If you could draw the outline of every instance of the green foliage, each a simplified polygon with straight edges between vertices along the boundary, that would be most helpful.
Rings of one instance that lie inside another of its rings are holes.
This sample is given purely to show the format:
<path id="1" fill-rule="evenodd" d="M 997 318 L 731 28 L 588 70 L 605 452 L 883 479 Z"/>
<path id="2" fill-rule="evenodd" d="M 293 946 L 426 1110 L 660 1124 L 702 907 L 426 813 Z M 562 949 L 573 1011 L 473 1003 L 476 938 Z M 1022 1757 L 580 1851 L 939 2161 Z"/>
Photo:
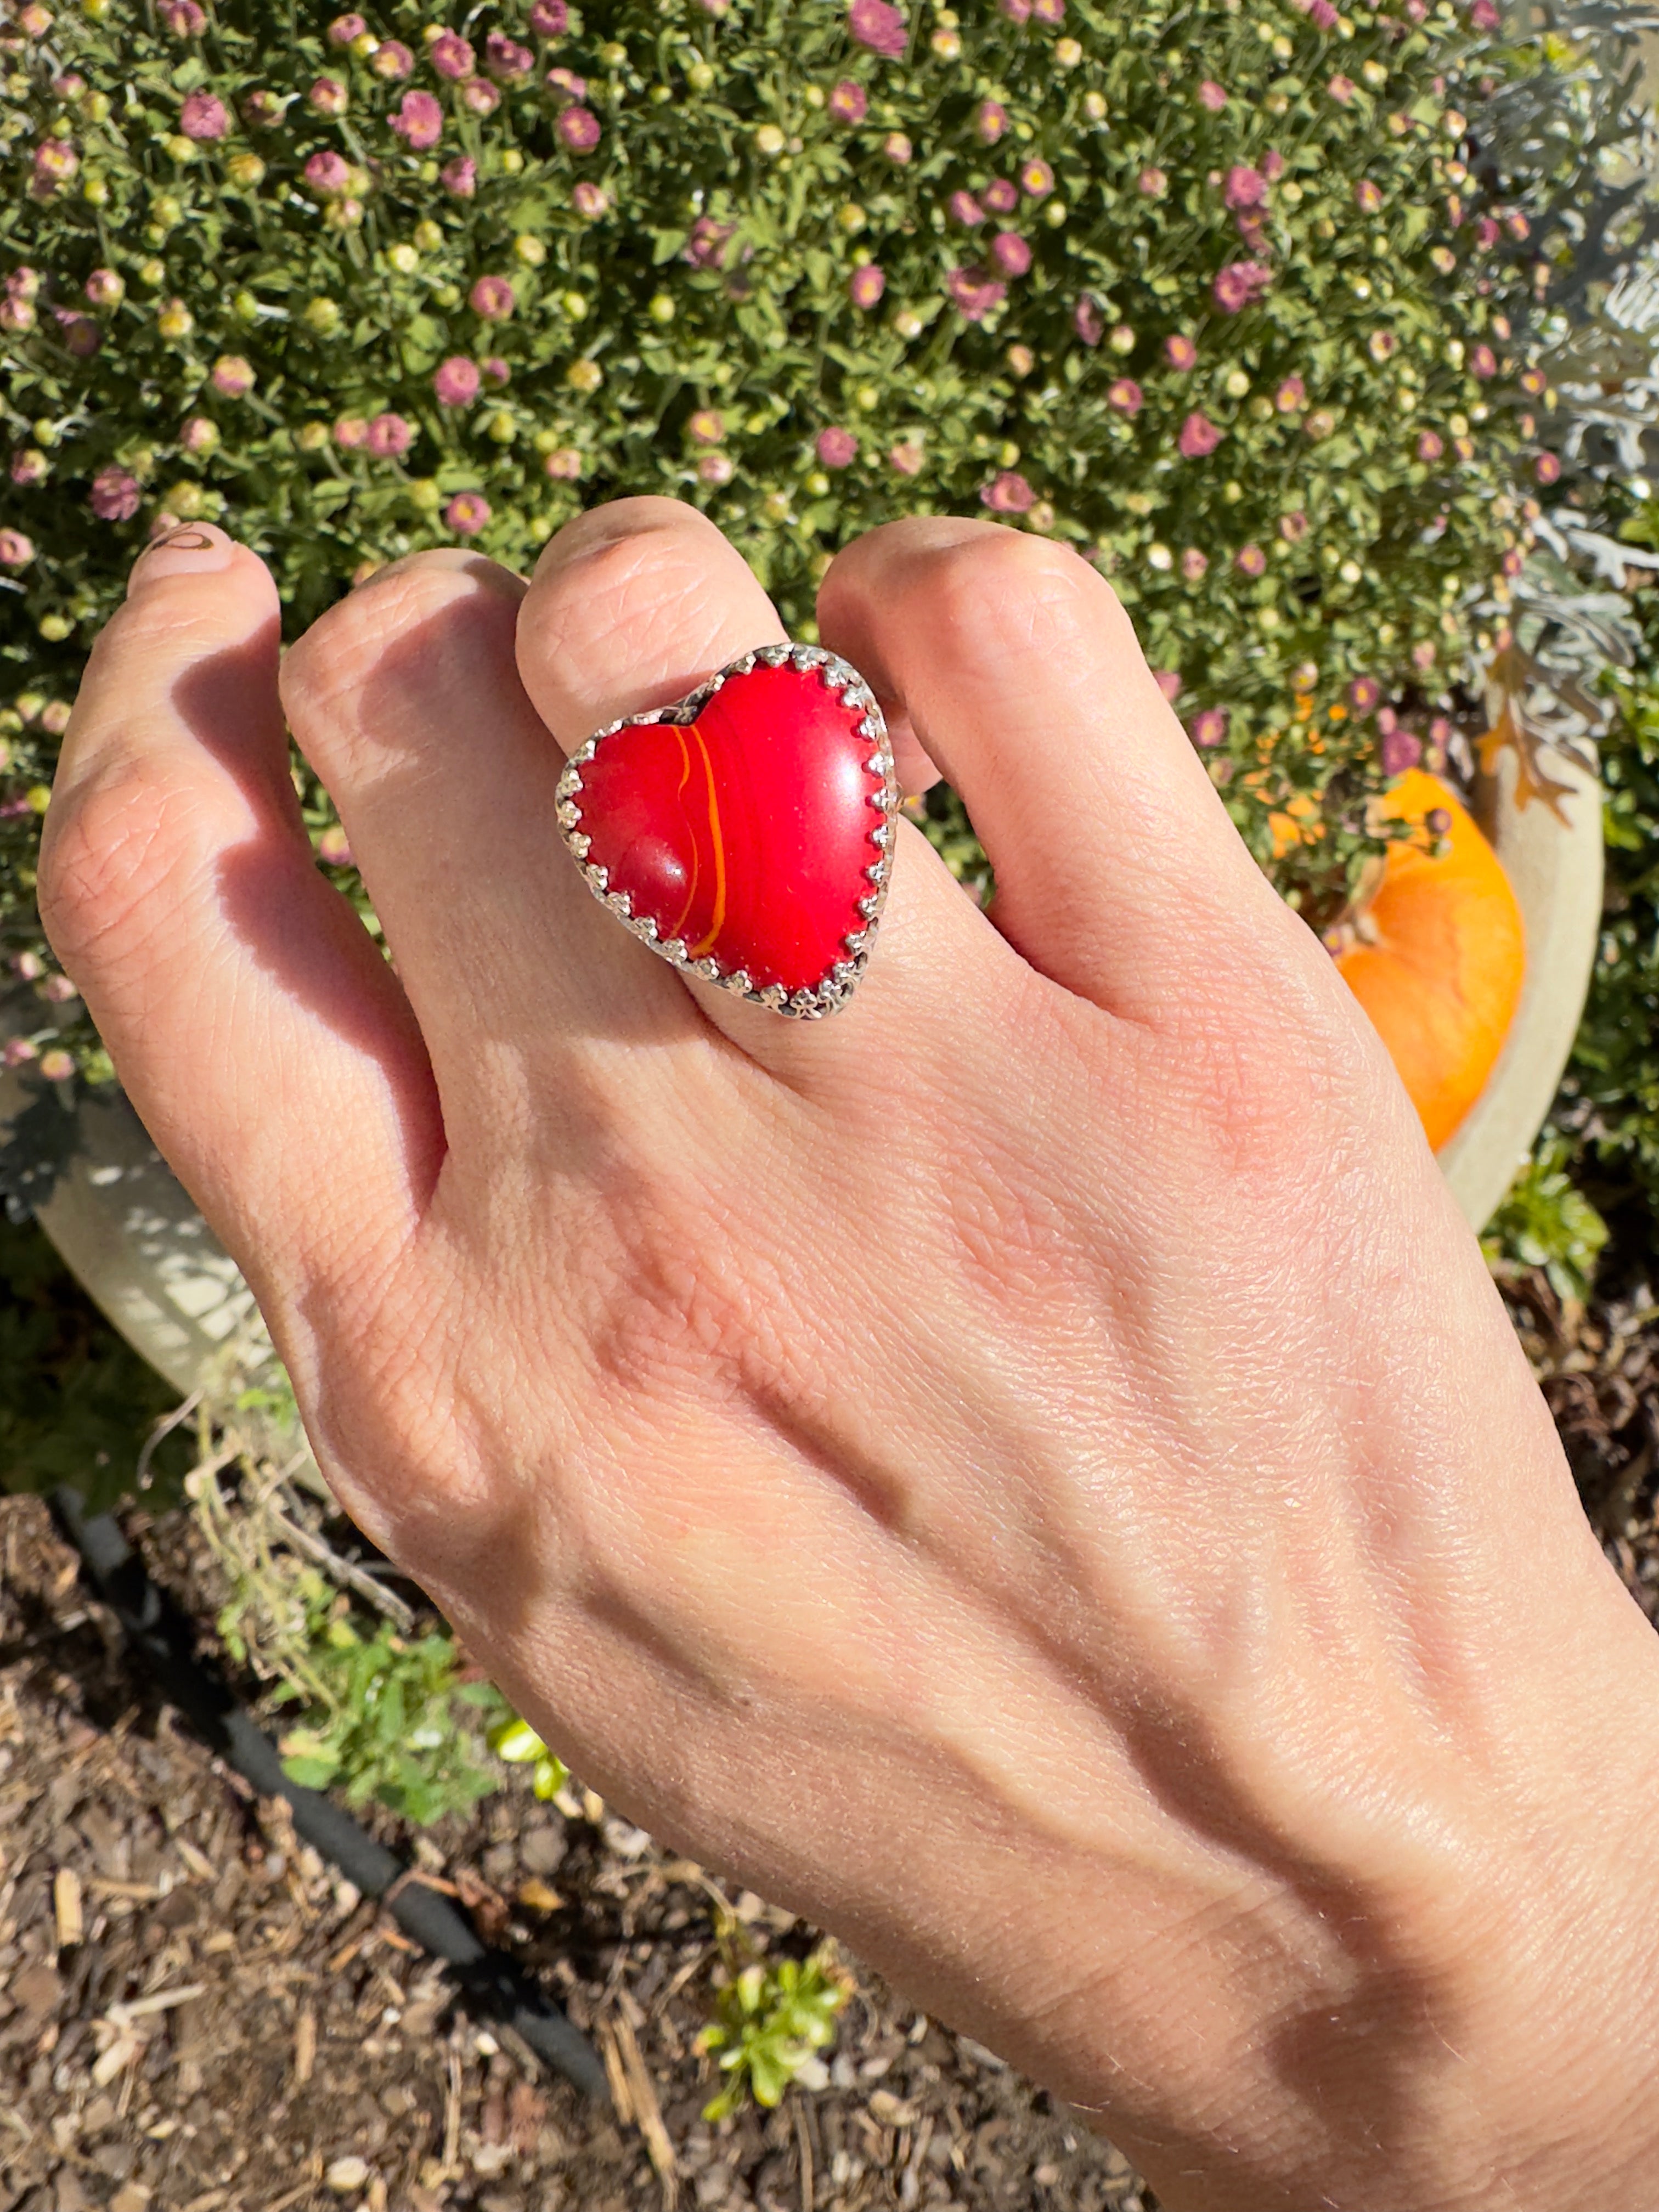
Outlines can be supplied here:
<path id="1" fill-rule="evenodd" d="M 1515 1181 L 1480 1242 L 1490 1265 L 1543 1267 L 1554 1291 L 1563 1301 L 1589 1298 L 1599 1255 L 1608 1237 L 1607 1225 L 1573 1183 L 1568 1169 L 1572 1148 L 1565 1135 L 1546 1131 L 1531 1159 Z"/>
<path id="2" fill-rule="evenodd" d="M 1640 672 L 1616 685 L 1619 712 L 1601 748 L 1607 878 L 1601 947 L 1563 1091 L 1577 1157 L 1595 1159 L 1603 1171 L 1629 1177 L 1659 1229 L 1659 592 L 1651 590 L 1637 595 L 1645 638 Z M 1650 528 L 1659 517 L 1656 505 L 1644 519 Z"/>
<path id="3" fill-rule="evenodd" d="M 532 1792 L 538 1800 L 548 1801 L 555 1798 L 568 1779 L 569 1770 L 523 1719 L 513 1714 L 490 1729 L 489 1740 L 491 1750 L 507 1764 L 533 1763 L 532 1777 Z"/>
<path id="4" fill-rule="evenodd" d="M 32 1220 L 15 1224 L 0 1211 L 0 1489 L 46 1492 L 64 1483 L 76 1489 L 93 1513 L 107 1510 L 131 1488 L 148 1432 L 175 1403 L 171 1388 L 118 1336 L 72 1279 L 43 1233 Z M 189 1451 L 187 1438 L 167 1437 L 151 1456 L 146 1503 L 161 1509 L 176 1502 Z"/>
<path id="5" fill-rule="evenodd" d="M 406 1639 L 383 1621 L 373 1630 L 350 1618 L 346 1602 L 320 1575 L 307 1571 L 298 1580 L 306 1603 L 309 1646 L 296 1669 L 276 1692 L 279 1701 L 307 1701 L 307 1717 L 282 1738 L 284 1770 L 293 1781 L 318 1790 L 337 1786 L 347 1805 L 356 1808 L 374 1797 L 416 1825 L 428 1825 L 451 1812 L 465 1813 L 500 1784 L 484 1756 L 477 1727 L 480 1709 L 499 1715 L 505 1703 L 490 1684 L 458 1682 L 455 1648 L 447 1633 Z M 228 1611 L 219 1625 L 235 1650 L 238 1624 Z"/>
<path id="6" fill-rule="evenodd" d="M 326 29 L 283 5 L 88 0 L 21 11 L 0 115 L 0 406 L 12 462 L 0 489 L 0 941 L 44 959 L 32 898 L 40 813 L 82 659 L 153 528 L 199 514 L 219 518 L 269 562 L 292 638 L 368 566 L 458 537 L 520 568 L 577 506 L 622 493 L 665 492 L 707 509 L 753 563 L 795 635 L 814 636 L 813 590 L 837 546 L 900 513 L 984 512 L 1075 546 L 1111 577 L 1182 703 L 1251 849 L 1297 901 L 1335 896 L 1379 847 L 1365 805 L 1383 787 L 1377 709 L 1422 735 L 1493 641 L 1475 611 L 1527 548 L 1549 423 L 1536 360 L 1538 305 L 1571 249 L 1555 204 L 1616 121 L 1582 84 L 1506 176 L 1469 139 L 1486 88 L 1540 77 L 1543 47 L 1483 34 L 1441 4 L 1429 18 L 1226 0 L 1075 0 L 1019 23 L 993 7 L 912 20 L 902 57 L 874 53 L 831 0 L 598 0 L 562 33 L 548 0 L 459 55 L 447 77 L 416 0 Z M 303 770 L 305 817 L 335 878 L 368 915 L 325 794 Z M 84 1013 L 64 1036 L 83 1073 L 106 1069 Z M 392 124 L 427 101 L 437 143 L 413 147 Z"/>
<path id="7" fill-rule="evenodd" d="M 815 2055 L 834 2041 L 836 2016 L 851 1992 L 845 1980 L 832 1972 L 824 1954 L 816 1954 L 803 1963 L 786 1959 L 769 1967 L 756 1960 L 742 1968 L 716 1996 L 716 2018 L 700 2032 L 693 2047 L 701 2052 L 720 2052 L 718 2064 L 732 2079 L 702 2109 L 702 2119 L 715 2123 L 738 2107 L 749 2090 L 763 2107 L 777 2106 L 792 2080 L 805 2079 L 810 2086 L 822 2086 L 823 2067 Z"/>

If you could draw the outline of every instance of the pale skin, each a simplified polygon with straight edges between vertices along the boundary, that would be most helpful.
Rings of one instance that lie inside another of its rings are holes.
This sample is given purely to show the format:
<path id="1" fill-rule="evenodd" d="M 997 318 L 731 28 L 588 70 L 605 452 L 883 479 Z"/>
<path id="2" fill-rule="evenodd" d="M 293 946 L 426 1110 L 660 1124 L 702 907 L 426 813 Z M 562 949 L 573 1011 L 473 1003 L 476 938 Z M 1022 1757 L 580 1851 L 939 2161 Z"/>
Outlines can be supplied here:
<path id="1" fill-rule="evenodd" d="M 410 556 L 345 598 L 281 658 L 276 586 L 246 548 L 141 583 L 99 639 L 64 740 L 40 867 L 46 928 L 154 1138 L 257 1288 L 322 1466 L 350 1516 L 422 1583 L 527 1718 L 605 1798 L 659 1838 L 837 1934 L 914 2000 L 1086 2111 L 1176 2208 L 1628 2212 L 1659 2204 L 1659 1923 L 1651 1836 L 1659 1788 L 1659 1644 L 1592 1539 L 1545 1404 L 1389 1060 L 1322 948 L 1251 861 L 1103 580 L 1071 552 L 981 520 L 915 520 L 878 529 L 837 556 L 821 588 L 820 630 L 887 704 L 904 789 L 949 776 L 994 866 L 999 895 L 982 913 L 907 820 L 870 969 L 842 1012 L 798 1024 L 675 972 L 593 900 L 553 825 L 562 761 L 608 719 L 665 703 L 782 627 L 739 556 L 693 510 L 647 498 L 593 509 L 556 535 L 528 583 L 463 548 Z M 283 719 L 336 801 L 397 961 L 394 973 L 313 863 L 289 780 Z"/>

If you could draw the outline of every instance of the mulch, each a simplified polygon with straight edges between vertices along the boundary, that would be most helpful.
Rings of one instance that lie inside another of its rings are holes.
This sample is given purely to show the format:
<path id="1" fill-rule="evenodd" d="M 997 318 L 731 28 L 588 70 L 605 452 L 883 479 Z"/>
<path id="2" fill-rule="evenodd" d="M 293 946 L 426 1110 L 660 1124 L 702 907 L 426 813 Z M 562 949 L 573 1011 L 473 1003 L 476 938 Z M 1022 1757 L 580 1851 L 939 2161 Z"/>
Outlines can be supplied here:
<path id="1" fill-rule="evenodd" d="M 1155 2212 L 1156 2199 L 1113 2148 L 982 2048 L 923 2016 L 857 1960 L 823 2090 L 792 2089 L 775 2112 L 751 2106 L 711 2128 L 698 2117 L 718 2078 L 692 2041 L 710 2013 L 717 1892 L 764 1955 L 805 1957 L 818 1932 L 660 1848 L 577 1786 L 567 1812 L 536 1801 L 520 1772 L 476 1811 L 416 1836 L 378 1808 L 365 1825 L 455 1891 L 481 1930 L 532 1969 L 606 2055 L 619 2111 L 603 2116 L 507 2030 L 482 2027 L 453 2002 L 446 1974 L 295 1836 L 284 1805 L 258 1799 L 153 1698 L 38 1499 L 0 1499 L 0 2212 Z M 1659 1308 L 1644 1280 L 1587 1312 L 1565 1307 L 1539 1272 L 1502 1285 L 1603 1546 L 1648 1615 L 1659 1623 Z M 186 1513 L 122 1517 L 156 1578 L 208 1620 L 212 1581 Z"/>

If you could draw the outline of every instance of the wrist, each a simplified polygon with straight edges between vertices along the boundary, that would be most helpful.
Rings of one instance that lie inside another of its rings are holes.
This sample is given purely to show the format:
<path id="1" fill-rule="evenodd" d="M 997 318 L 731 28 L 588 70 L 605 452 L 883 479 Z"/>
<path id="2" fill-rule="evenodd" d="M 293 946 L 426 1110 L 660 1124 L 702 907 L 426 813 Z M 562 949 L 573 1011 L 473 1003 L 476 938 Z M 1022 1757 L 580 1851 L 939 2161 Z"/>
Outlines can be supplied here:
<path id="1" fill-rule="evenodd" d="M 1140 2039 L 1115 2035 L 1115 2049 L 1134 2051 L 1133 2079 L 1097 2055 L 1054 2082 L 1085 2118 L 1136 2162 L 1175 2212 L 1258 2212 L 1325 2203 L 1368 2212 L 1638 2212 L 1659 2206 L 1659 1861 L 1650 1841 L 1659 1796 L 1659 1638 L 1597 1553 L 1593 1566 L 1532 1628 L 1528 1670 L 1498 1659 L 1456 1757 L 1464 1776 L 1400 1798 L 1393 1844 L 1375 1852 L 1331 1850 L 1331 1826 L 1240 1896 L 1233 1915 L 1150 1945 Z M 1121 2029 L 1126 1992 L 1118 1977 L 1099 2013 Z"/>

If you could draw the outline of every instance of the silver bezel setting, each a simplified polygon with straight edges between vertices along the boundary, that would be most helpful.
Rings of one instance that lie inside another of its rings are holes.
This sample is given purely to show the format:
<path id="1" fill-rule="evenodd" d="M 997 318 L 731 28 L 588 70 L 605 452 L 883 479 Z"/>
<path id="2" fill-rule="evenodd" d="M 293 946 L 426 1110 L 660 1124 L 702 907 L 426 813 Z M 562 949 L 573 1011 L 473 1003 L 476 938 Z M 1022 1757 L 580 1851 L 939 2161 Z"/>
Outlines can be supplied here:
<path id="1" fill-rule="evenodd" d="M 569 759 L 556 787 L 556 822 L 590 890 L 631 933 L 680 970 L 793 1019 L 819 1019 L 844 1007 L 867 966 L 888 892 L 894 846 L 893 823 L 902 803 L 889 737 L 879 705 L 858 670 L 821 647 L 793 642 L 763 647 L 741 655 L 684 697 L 661 709 L 622 717 L 595 732 Z M 858 733 L 871 744 L 865 769 L 882 781 L 866 802 L 880 817 L 868 835 L 873 857 L 863 871 L 871 890 L 856 902 L 865 926 L 842 938 L 847 954 L 815 988 L 789 993 L 780 984 L 757 990 L 743 968 L 726 969 L 712 957 L 691 961 L 683 940 L 659 940 L 654 920 L 633 915 L 628 893 L 610 891 L 606 869 L 586 859 L 592 841 L 581 827 L 581 769 L 605 740 L 624 728 L 653 724 L 686 725 L 693 722 L 726 683 L 756 669 L 786 665 L 817 675 L 848 708 L 862 714 Z"/>

